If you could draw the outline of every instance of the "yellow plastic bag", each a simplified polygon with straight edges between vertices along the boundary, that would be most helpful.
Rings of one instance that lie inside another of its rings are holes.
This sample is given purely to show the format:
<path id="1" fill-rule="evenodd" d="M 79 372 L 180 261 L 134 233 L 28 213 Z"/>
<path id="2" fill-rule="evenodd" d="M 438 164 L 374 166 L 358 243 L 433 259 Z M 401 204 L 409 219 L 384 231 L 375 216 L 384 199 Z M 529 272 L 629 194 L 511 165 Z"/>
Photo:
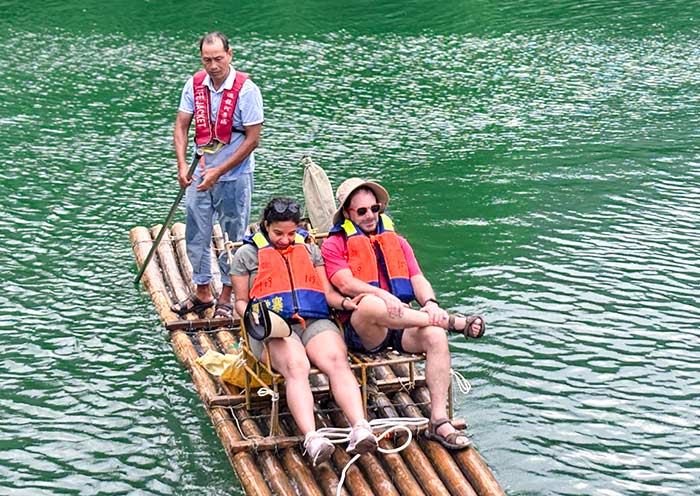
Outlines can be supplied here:
<path id="1" fill-rule="evenodd" d="M 226 382 L 242 388 L 245 387 L 245 371 L 244 367 L 245 361 L 245 357 L 244 353 L 241 349 L 237 349 L 233 353 L 223 354 L 213 350 L 209 350 L 195 361 L 211 374 L 219 377 Z M 260 373 L 261 379 L 268 384 L 261 384 L 258 380 L 251 376 L 250 383 L 252 388 L 267 387 L 271 382 L 271 377 L 266 373 Z"/>

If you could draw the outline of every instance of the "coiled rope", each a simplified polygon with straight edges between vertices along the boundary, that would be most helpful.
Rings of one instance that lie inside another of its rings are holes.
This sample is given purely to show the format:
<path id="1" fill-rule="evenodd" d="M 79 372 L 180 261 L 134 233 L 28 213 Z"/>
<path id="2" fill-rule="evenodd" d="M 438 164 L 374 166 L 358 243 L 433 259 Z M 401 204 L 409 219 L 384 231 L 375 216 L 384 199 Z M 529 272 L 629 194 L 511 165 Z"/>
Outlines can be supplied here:
<path id="1" fill-rule="evenodd" d="M 417 428 L 428 423 L 429 419 L 422 417 L 391 417 L 371 420 L 369 423 L 372 430 L 386 429 L 376 437 L 378 441 L 392 434 L 396 431 L 402 431 L 407 434 L 407 438 L 400 446 L 390 449 L 377 448 L 379 452 L 386 454 L 390 454 L 399 452 L 406 448 L 411 442 L 413 437 L 413 431 L 407 426 L 413 426 Z M 331 443 L 336 444 L 349 442 L 352 428 L 340 428 L 330 427 L 318 429 L 317 432 L 327 438 Z M 356 453 L 343 468 L 336 492 L 336 496 L 340 495 L 349 468 L 361 455 Z"/>

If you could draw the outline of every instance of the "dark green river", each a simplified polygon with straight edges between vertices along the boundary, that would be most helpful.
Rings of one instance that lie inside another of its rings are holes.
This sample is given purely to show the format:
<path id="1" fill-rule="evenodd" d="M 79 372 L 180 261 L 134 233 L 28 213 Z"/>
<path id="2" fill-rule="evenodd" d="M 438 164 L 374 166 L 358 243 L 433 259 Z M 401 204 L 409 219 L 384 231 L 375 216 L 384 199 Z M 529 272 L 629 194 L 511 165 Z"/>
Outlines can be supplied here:
<path id="1" fill-rule="evenodd" d="M 380 180 L 392 194 L 391 211 L 400 231 L 409 238 L 443 305 L 454 311 L 483 313 L 490 322 L 486 337 L 478 342 L 452 337 L 453 364 L 474 386 L 470 394 L 457 397 L 457 415 L 466 419 L 474 442 L 509 495 L 700 495 L 700 95 L 700 1 L 448 0 L 444 2 L 388 1 L 229 2 L 156 0 L 0 2 L 0 281 L 0 495 L 240 495 L 240 486 L 186 373 L 174 355 L 146 291 L 131 284 L 136 272 L 128 236 L 130 227 L 162 222 L 177 192 L 171 134 L 182 84 L 199 66 L 197 43 L 202 33 L 216 28 L 232 36 L 235 67 L 252 74 L 264 96 L 266 121 L 257 160 L 254 216 L 272 194 L 302 198 L 300 157 L 308 153 L 325 168 L 334 186 L 353 175 Z"/>

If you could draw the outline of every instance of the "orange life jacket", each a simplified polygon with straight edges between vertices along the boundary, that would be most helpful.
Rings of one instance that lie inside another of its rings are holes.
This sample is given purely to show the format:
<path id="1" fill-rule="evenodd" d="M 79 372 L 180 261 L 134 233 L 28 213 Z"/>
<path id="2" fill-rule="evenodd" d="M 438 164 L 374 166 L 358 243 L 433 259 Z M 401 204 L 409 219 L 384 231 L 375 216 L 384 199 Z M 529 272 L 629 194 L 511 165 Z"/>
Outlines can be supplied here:
<path id="1" fill-rule="evenodd" d="M 308 233 L 298 228 L 294 243 L 284 250 L 277 250 L 261 231 L 243 240 L 256 246 L 258 251 L 258 272 L 249 293 L 250 298 L 254 298 L 266 304 L 268 308 L 288 319 L 300 317 L 319 318 L 329 318 L 329 313 L 323 285 L 316 271 L 304 242 Z"/>
<path id="2" fill-rule="evenodd" d="M 389 284 L 391 293 L 404 302 L 410 302 L 415 298 L 409 275 L 407 262 L 399 241 L 399 236 L 395 233 L 392 220 L 385 214 L 380 214 L 377 229 L 377 235 L 367 235 L 360 230 L 358 226 L 348 219 L 332 228 L 330 234 L 344 232 L 347 241 L 348 261 L 353 276 L 369 284 L 379 287 L 379 270 L 382 270 Z"/>

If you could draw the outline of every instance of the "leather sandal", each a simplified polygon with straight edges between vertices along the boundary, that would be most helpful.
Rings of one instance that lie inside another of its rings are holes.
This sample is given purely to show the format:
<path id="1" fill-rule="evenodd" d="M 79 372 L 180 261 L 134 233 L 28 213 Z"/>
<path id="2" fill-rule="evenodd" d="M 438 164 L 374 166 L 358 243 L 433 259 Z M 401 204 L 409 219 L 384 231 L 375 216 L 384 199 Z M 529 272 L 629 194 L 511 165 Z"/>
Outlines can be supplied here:
<path id="1" fill-rule="evenodd" d="M 214 317 L 222 317 L 231 318 L 233 313 L 233 305 L 226 303 L 217 303 L 215 307 Z"/>
<path id="2" fill-rule="evenodd" d="M 450 314 L 448 320 L 448 325 L 447 330 L 450 332 L 462 332 L 467 339 L 476 339 L 480 338 L 484 335 L 486 328 L 486 320 L 480 315 L 475 315 L 465 316 L 458 314 Z M 471 329 L 472 325 L 477 319 L 481 319 L 481 327 L 479 333 L 475 335 L 472 334 Z M 464 318 L 466 319 L 466 326 L 462 329 L 455 328 L 455 322 L 457 317 Z"/>
<path id="3" fill-rule="evenodd" d="M 430 423 L 428 428 L 423 435 L 428 439 L 439 443 L 447 449 L 454 450 L 460 450 L 465 449 L 471 446 L 471 442 L 464 431 L 456 430 L 445 436 L 438 434 L 438 428 L 447 423 L 451 423 L 449 418 L 445 417 Z M 466 439 L 466 443 L 462 444 L 456 443 L 459 437 Z"/>
<path id="4" fill-rule="evenodd" d="M 212 307 L 216 303 L 213 299 L 208 302 L 202 302 L 195 294 L 191 294 L 189 297 L 174 304 L 170 308 L 173 312 L 180 316 L 183 316 L 188 313 L 200 313 L 207 309 Z"/>

